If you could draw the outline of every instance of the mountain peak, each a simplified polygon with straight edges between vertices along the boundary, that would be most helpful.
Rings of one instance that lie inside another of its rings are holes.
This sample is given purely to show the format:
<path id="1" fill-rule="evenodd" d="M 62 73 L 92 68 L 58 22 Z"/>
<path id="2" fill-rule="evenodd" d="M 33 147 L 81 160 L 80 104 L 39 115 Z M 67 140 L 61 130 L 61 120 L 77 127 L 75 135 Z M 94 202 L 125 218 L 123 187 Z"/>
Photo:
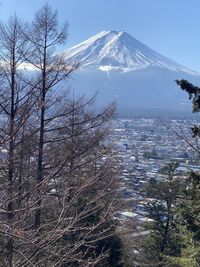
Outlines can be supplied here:
<path id="1" fill-rule="evenodd" d="M 98 68 L 103 71 L 117 70 L 122 71 L 132 71 L 142 69 L 149 67 L 154 67 L 165 68 L 174 71 L 192 72 L 192 71 L 169 59 L 156 52 L 137 40 L 128 33 L 122 30 L 119 31 L 113 30 L 109 31 L 102 31 L 96 35 L 71 48 L 61 53 L 67 58 L 65 59 L 72 61 L 79 62 L 82 67 L 94 67 Z"/>

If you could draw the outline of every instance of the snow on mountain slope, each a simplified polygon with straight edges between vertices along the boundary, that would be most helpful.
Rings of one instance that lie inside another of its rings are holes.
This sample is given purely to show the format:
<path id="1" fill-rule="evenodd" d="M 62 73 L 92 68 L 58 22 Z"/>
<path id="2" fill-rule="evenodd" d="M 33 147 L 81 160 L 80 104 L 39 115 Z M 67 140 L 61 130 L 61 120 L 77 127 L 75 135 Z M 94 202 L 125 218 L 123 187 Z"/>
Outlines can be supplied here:
<path id="1" fill-rule="evenodd" d="M 103 71 L 117 70 L 125 72 L 130 71 L 145 69 L 148 67 L 157 67 L 166 69 L 172 71 L 180 71 L 195 75 L 199 74 L 183 66 L 168 58 L 167 58 L 156 52 L 134 38 L 129 34 L 123 31 L 103 31 L 98 34 L 79 44 L 61 53 L 66 59 L 72 61 L 79 62 L 82 68 L 89 67 L 96 67 Z"/>
<path id="2" fill-rule="evenodd" d="M 98 92 L 97 97 L 96 107 L 101 107 L 108 103 L 116 102 L 117 110 L 119 115 L 131 116 L 137 113 L 141 115 L 144 112 L 154 112 L 154 114 L 163 114 L 175 112 L 191 112 L 191 104 L 185 92 L 179 89 L 174 81 L 177 79 L 186 79 L 197 85 L 200 84 L 200 73 L 193 71 L 158 53 L 140 42 L 124 31 L 103 31 L 87 40 L 71 48 L 60 53 L 59 55 L 65 57 L 66 60 L 80 63 L 80 68 L 74 73 L 73 78 L 72 87 L 74 88 L 73 93 L 78 96 L 83 96 L 90 97 L 94 95 Z"/>

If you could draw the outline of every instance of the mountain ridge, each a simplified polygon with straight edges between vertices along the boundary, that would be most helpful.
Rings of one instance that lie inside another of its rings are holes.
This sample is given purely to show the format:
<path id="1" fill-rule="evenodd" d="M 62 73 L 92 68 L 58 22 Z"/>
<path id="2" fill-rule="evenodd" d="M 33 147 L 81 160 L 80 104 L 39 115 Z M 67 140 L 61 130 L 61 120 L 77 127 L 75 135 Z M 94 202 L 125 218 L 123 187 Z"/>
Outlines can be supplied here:
<path id="1" fill-rule="evenodd" d="M 81 68 L 98 67 L 102 71 L 119 71 L 124 72 L 137 70 L 144 69 L 148 67 L 156 67 L 165 68 L 172 71 L 180 71 L 188 73 L 194 75 L 200 75 L 199 73 L 188 68 L 158 53 L 133 37 L 128 33 L 124 31 L 103 31 L 88 39 L 60 53 L 60 55 L 64 56 L 68 61 L 74 61 L 80 63 Z"/>
<path id="2" fill-rule="evenodd" d="M 156 52 L 127 33 L 123 31 L 104 31 L 58 54 L 69 62 L 75 62 L 80 63 L 80 68 L 73 74 L 73 78 L 71 86 L 74 88 L 73 92 L 78 96 L 82 96 L 91 97 L 98 92 L 96 106 L 96 108 L 100 108 L 110 103 L 115 102 L 117 107 L 117 113 L 121 116 L 125 115 L 130 117 L 134 114 L 142 114 L 142 111 L 161 114 L 180 112 L 191 112 L 191 103 L 185 93 L 176 86 L 175 80 L 180 79 L 185 79 L 195 84 L 200 84 L 200 73 L 194 71 Z"/>

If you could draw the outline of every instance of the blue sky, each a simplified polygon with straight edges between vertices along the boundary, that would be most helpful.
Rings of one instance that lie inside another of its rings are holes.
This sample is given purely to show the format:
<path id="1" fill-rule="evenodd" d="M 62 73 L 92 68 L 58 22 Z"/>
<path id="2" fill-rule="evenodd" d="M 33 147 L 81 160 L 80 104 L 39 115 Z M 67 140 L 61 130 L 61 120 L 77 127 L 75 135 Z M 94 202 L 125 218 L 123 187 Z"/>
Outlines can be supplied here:
<path id="1" fill-rule="evenodd" d="M 1 0 L 0 16 L 3 20 L 7 19 L 10 15 L 16 12 L 20 16 L 28 20 L 32 18 L 35 12 L 47 1 L 53 8 L 57 9 L 60 22 L 68 21 L 69 25 L 69 37 L 66 48 L 78 43 L 103 30 L 124 30 L 128 32 L 136 38 L 155 50 L 172 59 L 192 69 L 200 71 L 200 0 L 109 0 L 49 0 L 45 1 L 41 0 Z"/>

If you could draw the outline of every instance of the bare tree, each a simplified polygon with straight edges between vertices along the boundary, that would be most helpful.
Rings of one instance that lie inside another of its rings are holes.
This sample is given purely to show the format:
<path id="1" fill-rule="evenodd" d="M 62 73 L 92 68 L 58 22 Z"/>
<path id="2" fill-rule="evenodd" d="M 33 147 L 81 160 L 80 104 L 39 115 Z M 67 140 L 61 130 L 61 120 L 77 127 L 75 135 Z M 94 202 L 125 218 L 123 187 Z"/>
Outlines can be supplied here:
<path id="1" fill-rule="evenodd" d="M 38 109 L 39 121 L 39 135 L 38 148 L 37 169 L 37 173 L 36 178 L 38 185 L 38 207 L 35 213 L 35 229 L 39 228 L 41 223 L 41 210 L 40 185 L 44 179 L 43 168 L 44 141 L 45 127 L 46 114 L 48 111 L 48 98 L 51 102 L 52 96 L 51 89 L 56 87 L 62 81 L 68 77 L 71 72 L 75 69 L 75 66 L 66 64 L 63 59 L 57 56 L 53 56 L 56 46 L 65 42 L 67 30 L 67 23 L 59 30 L 57 18 L 57 13 L 52 11 L 52 9 L 46 4 L 35 16 L 35 18 L 28 33 L 25 32 L 25 36 L 30 43 L 32 52 L 32 57 L 27 58 L 30 63 L 38 70 L 38 75 L 35 87 L 39 90 L 39 105 Z"/>
<path id="2" fill-rule="evenodd" d="M 6 217 L 3 226 L 7 234 L 5 236 L 4 240 L 6 252 L 6 257 L 4 257 L 4 264 L 7 266 L 13 266 L 13 253 L 14 241 L 12 236 L 15 226 L 15 211 L 18 195 L 16 188 L 20 187 L 17 173 L 19 170 L 18 160 L 19 160 L 17 152 L 18 148 L 21 143 L 22 130 L 31 112 L 31 98 L 32 92 L 27 89 L 27 85 L 24 81 L 22 73 L 19 70 L 25 60 L 24 56 L 27 52 L 27 43 L 22 34 L 22 30 L 24 26 L 23 22 L 18 19 L 16 15 L 10 18 L 7 24 L 0 23 L 0 44 L 1 48 L 0 57 L 1 65 L 0 74 L 1 82 L 0 105 L 1 123 L 0 127 L 1 135 L 1 151 L 3 151 L 4 157 L 2 154 L 1 165 L 1 178 L 4 185 L 2 188 L 2 195 L 1 208 Z"/>
<path id="3" fill-rule="evenodd" d="M 1 24 L 2 66 L 1 70 L 2 86 L 2 100 L 0 104 L 2 117 L 1 134 L 2 153 L 1 166 L 2 195 L 1 204 L 2 209 L 1 222 L 1 234 L 3 242 L 2 249 L 6 248 L 6 255 L 2 254 L 3 266 L 95 266 L 108 252 L 108 248 L 100 247 L 99 242 L 112 235 L 114 231 L 113 215 L 115 211 L 116 183 L 115 179 L 117 172 L 113 155 L 113 150 L 106 139 L 109 133 L 109 121 L 113 112 L 112 106 L 98 112 L 92 111 L 93 99 L 70 99 L 69 95 L 64 96 L 63 91 L 66 87 L 66 80 L 73 71 L 77 68 L 77 64 L 66 63 L 64 59 L 54 54 L 57 45 L 62 44 L 66 38 L 67 24 L 59 29 L 57 19 L 57 14 L 46 4 L 36 15 L 32 24 L 25 29 L 22 23 L 17 19 L 13 19 L 9 26 Z M 34 68 L 34 72 L 25 78 L 25 73 L 21 71 L 24 62 Z M 2 157 L 5 150 L 5 158 Z"/>

